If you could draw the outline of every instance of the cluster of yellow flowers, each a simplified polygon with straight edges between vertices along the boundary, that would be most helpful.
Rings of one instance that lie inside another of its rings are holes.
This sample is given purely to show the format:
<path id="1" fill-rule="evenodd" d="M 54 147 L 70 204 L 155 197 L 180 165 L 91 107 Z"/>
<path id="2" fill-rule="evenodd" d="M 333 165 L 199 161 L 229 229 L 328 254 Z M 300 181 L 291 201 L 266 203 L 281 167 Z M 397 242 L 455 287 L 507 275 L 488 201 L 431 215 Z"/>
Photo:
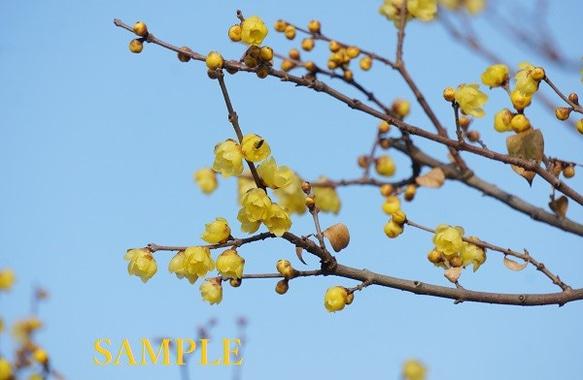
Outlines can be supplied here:
<path id="1" fill-rule="evenodd" d="M 424 21 L 430 21 L 435 18 L 437 11 L 437 0 L 407 0 L 405 10 L 406 14 L 405 16 L 407 21 L 414 18 Z M 379 13 L 394 22 L 395 26 L 399 27 L 400 25 L 402 15 L 401 11 L 405 2 L 404 0 L 384 0 L 384 2 L 379 9 Z"/>
<path id="2" fill-rule="evenodd" d="M 450 226 L 445 224 L 441 224 L 436 228 L 433 240 L 435 248 L 428 253 L 428 260 L 435 265 L 446 269 L 466 267 L 467 265 L 472 264 L 474 273 L 486 260 L 486 254 L 484 249 L 470 242 L 464 240 L 464 229 L 459 226 Z M 471 237 L 465 240 L 478 240 Z"/>

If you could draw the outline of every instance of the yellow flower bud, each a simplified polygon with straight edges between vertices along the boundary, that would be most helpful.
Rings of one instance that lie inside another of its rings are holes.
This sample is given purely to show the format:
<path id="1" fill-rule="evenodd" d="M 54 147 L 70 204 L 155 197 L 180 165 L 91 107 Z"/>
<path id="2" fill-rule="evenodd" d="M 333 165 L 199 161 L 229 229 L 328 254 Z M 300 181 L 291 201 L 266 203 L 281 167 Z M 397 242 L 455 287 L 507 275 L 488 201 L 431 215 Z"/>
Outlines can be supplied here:
<path id="1" fill-rule="evenodd" d="M 574 177 L 575 173 L 575 166 L 572 164 L 568 165 L 563 168 L 563 176 L 566 178 L 570 178 Z"/>
<path id="2" fill-rule="evenodd" d="M 291 70 L 296 66 L 291 60 L 286 59 L 282 61 L 280 67 L 283 71 L 287 72 Z"/>
<path id="3" fill-rule="evenodd" d="M 555 115 L 557 119 L 563 121 L 568 119 L 572 110 L 572 108 L 568 107 L 557 107 L 555 110 Z"/>
<path id="4" fill-rule="evenodd" d="M 415 360 L 407 360 L 403 366 L 403 380 L 426 380 L 426 374 L 427 370 L 419 361 Z"/>
<path id="5" fill-rule="evenodd" d="M 316 33 L 314 34 L 320 33 L 321 27 L 321 23 L 317 20 L 311 20 L 308 24 L 308 30 L 312 33 Z"/>
<path id="6" fill-rule="evenodd" d="M 288 24 L 284 21 L 280 19 L 281 20 L 277 20 L 274 25 L 274 29 L 278 32 L 284 32 L 287 25 Z"/>
<path id="7" fill-rule="evenodd" d="M 490 87 L 497 87 L 505 85 L 508 81 L 509 77 L 509 70 L 507 66 L 502 64 L 497 64 L 488 67 L 481 75 L 481 79 L 483 84 Z"/>
<path id="8" fill-rule="evenodd" d="M 360 53 L 360 49 L 356 46 L 350 46 L 346 48 L 346 53 L 348 56 L 348 57 L 352 59 L 357 57 Z"/>
<path id="9" fill-rule="evenodd" d="M 272 60 L 274 55 L 273 53 L 273 49 L 271 47 L 267 46 L 264 46 L 260 48 L 259 59 L 264 62 L 268 62 Z"/>
<path id="10" fill-rule="evenodd" d="M 443 97 L 446 101 L 451 102 L 455 100 L 455 89 L 451 87 L 448 87 L 444 89 L 443 93 Z"/>
<path id="11" fill-rule="evenodd" d="M 365 56 L 360 60 L 359 65 L 362 70 L 367 71 L 371 69 L 372 65 L 372 57 L 369 56 Z"/>
<path id="12" fill-rule="evenodd" d="M 293 40 L 295 38 L 296 34 L 296 28 L 292 25 L 287 25 L 285 28 L 284 33 L 285 37 L 289 40 Z"/>
<path id="13" fill-rule="evenodd" d="M 385 176 L 391 176 L 395 174 L 396 170 L 396 166 L 392 158 L 388 155 L 384 155 L 379 157 L 375 161 L 375 169 L 378 174 Z"/>
<path id="14" fill-rule="evenodd" d="M 578 96 L 576 93 L 570 93 L 568 97 L 568 99 L 572 102 L 577 105 L 579 105 L 579 101 Z"/>
<path id="15" fill-rule="evenodd" d="M 469 126 L 471 123 L 472 119 L 466 116 L 463 115 L 459 117 L 459 124 L 462 129 L 466 130 Z"/>
<path id="16" fill-rule="evenodd" d="M 240 256 L 235 249 L 228 249 L 223 252 L 217 257 L 216 264 L 216 268 L 220 275 L 224 278 L 237 279 L 241 279 L 243 274 L 245 259 Z"/>
<path id="17" fill-rule="evenodd" d="M 0 379 L 6 380 L 13 379 L 13 373 L 12 368 L 10 362 L 3 358 L 0 358 Z"/>
<path id="18" fill-rule="evenodd" d="M 145 36 L 148 32 L 148 30 L 147 26 L 144 22 L 140 21 L 137 21 L 133 26 L 133 32 L 137 35 L 141 37 Z"/>
<path id="19" fill-rule="evenodd" d="M 540 81 L 544 79 L 546 75 L 544 69 L 541 67 L 537 67 L 532 70 L 531 75 L 532 79 L 536 81 Z"/>
<path id="20" fill-rule="evenodd" d="M 393 186 L 390 184 L 383 184 L 380 188 L 381 195 L 382 195 L 385 197 L 391 196 L 394 190 Z"/>
<path id="21" fill-rule="evenodd" d="M 524 93 L 517 90 L 516 90 L 511 93 L 510 98 L 514 108 L 518 111 L 521 111 L 530 105 L 532 100 L 532 95 L 527 95 Z"/>
<path id="22" fill-rule="evenodd" d="M 392 110 L 398 115 L 402 118 L 403 118 L 409 114 L 410 110 L 410 102 L 406 100 L 402 99 L 395 99 L 392 105 Z"/>
<path id="23" fill-rule="evenodd" d="M 184 62 L 189 62 L 191 58 L 190 56 L 193 52 L 191 49 L 185 46 L 180 48 L 181 51 L 177 53 L 177 58 L 178 56 L 179 61 Z"/>
<path id="24" fill-rule="evenodd" d="M 294 60 L 300 60 L 300 53 L 298 49 L 297 48 L 293 48 L 289 50 L 288 54 L 289 58 L 293 59 Z"/>
<path id="25" fill-rule="evenodd" d="M 37 347 L 33 352 L 33 357 L 35 361 L 43 365 L 45 365 L 48 363 L 49 359 L 48 353 L 43 349 L 39 347 Z"/>
<path id="26" fill-rule="evenodd" d="M 227 220 L 221 217 L 217 217 L 213 222 L 205 224 L 205 230 L 201 236 L 203 240 L 211 244 L 219 243 L 220 244 L 224 243 L 228 240 L 230 236 L 231 230 L 228 224 Z"/>
<path id="27" fill-rule="evenodd" d="M 385 224 L 384 229 L 385 234 L 390 238 L 395 238 L 402 234 L 403 230 L 403 225 L 398 225 L 395 221 L 391 219 Z"/>
<path id="28" fill-rule="evenodd" d="M 401 210 L 398 210 L 392 214 L 392 219 L 390 219 L 396 223 L 396 224 L 403 225 L 406 221 L 406 217 L 405 213 Z"/>
<path id="29" fill-rule="evenodd" d="M 518 114 L 513 117 L 511 121 L 511 125 L 514 131 L 517 133 L 523 132 L 530 129 L 531 125 L 529 119 L 524 115 L 522 114 Z"/>
<path id="30" fill-rule="evenodd" d="M 405 200 L 408 201 L 412 201 L 414 198 L 416 194 L 416 189 L 418 188 L 414 185 L 408 185 L 405 190 L 404 197 Z"/>
<path id="31" fill-rule="evenodd" d="M 328 312 L 334 312 L 343 310 L 348 301 L 348 292 L 346 288 L 338 286 L 336 286 L 328 289 L 325 295 L 324 304 L 325 307 Z"/>
<path id="32" fill-rule="evenodd" d="M 0 290 L 5 291 L 9 291 L 12 287 L 15 281 L 15 277 L 14 272 L 10 269 L 3 269 L 0 273 Z"/>
<path id="33" fill-rule="evenodd" d="M 260 45 L 268 33 L 268 29 L 262 20 L 259 16 L 250 16 L 241 22 L 241 41 L 248 45 Z"/>
<path id="34" fill-rule="evenodd" d="M 338 42 L 334 40 L 333 40 L 329 42 L 329 50 L 334 53 L 339 51 L 341 49 L 342 45 Z"/>
<path id="35" fill-rule="evenodd" d="M 314 48 L 315 44 L 315 42 L 313 38 L 304 38 L 302 41 L 301 45 L 302 49 L 306 51 L 310 51 Z"/>
<path id="36" fill-rule="evenodd" d="M 510 110 L 506 109 L 502 109 L 502 110 L 495 114 L 494 121 L 494 129 L 499 132 L 507 132 L 513 130 L 511 123 L 511 121 L 514 115 Z"/>
<path id="37" fill-rule="evenodd" d="M 344 79 L 349 82 L 353 80 L 353 72 L 350 70 L 345 70 L 343 74 Z"/>
<path id="38" fill-rule="evenodd" d="M 277 261 L 276 267 L 277 271 L 284 276 L 284 278 L 288 280 L 293 278 L 297 276 L 297 269 L 296 271 L 288 260 L 287 260 L 282 259 Z"/>
<path id="39" fill-rule="evenodd" d="M 393 195 L 388 195 L 385 199 L 382 205 L 382 209 L 386 214 L 391 215 L 395 213 L 401 209 L 401 205 L 400 201 L 398 197 Z"/>
<path id="40" fill-rule="evenodd" d="M 390 128 L 390 124 L 387 121 L 383 120 L 379 123 L 378 128 L 379 133 L 384 133 L 382 134 L 389 132 Z"/>
<path id="41" fill-rule="evenodd" d="M 220 69 L 223 67 L 224 61 L 223 57 L 217 52 L 215 51 L 210 51 L 206 58 L 206 65 L 209 69 L 213 70 Z"/>
<path id="42" fill-rule="evenodd" d="M 280 294 L 281 295 L 286 294 L 289 289 L 289 282 L 287 279 L 283 279 L 283 280 L 278 281 L 275 288 L 276 293 Z"/>
<path id="43" fill-rule="evenodd" d="M 577 131 L 581 134 L 583 134 L 583 119 L 579 119 L 576 123 L 576 127 Z"/>
<path id="44" fill-rule="evenodd" d="M 236 42 L 240 42 L 242 39 L 242 31 L 241 26 L 240 24 L 236 24 L 232 26 L 231 26 L 228 31 L 228 36 L 231 41 Z"/>
<path id="45" fill-rule="evenodd" d="M 434 249 L 428 253 L 427 257 L 430 262 L 436 265 L 438 265 L 444 262 L 444 258 L 443 254 L 439 251 L 435 249 Z"/>
<path id="46" fill-rule="evenodd" d="M 476 142 L 480 139 L 480 135 L 478 131 L 474 130 L 471 131 L 467 133 L 467 137 L 470 142 Z"/>
<path id="47" fill-rule="evenodd" d="M 230 286 L 236 288 L 241 286 L 242 282 L 242 278 L 231 278 L 229 281 Z"/>
<path id="48" fill-rule="evenodd" d="M 200 285 L 200 290 L 203 300 L 209 302 L 211 305 L 220 303 L 222 300 L 223 293 L 221 281 L 217 278 L 213 278 L 207 279 Z"/>
<path id="49" fill-rule="evenodd" d="M 522 69 L 516 73 L 515 77 L 516 81 L 515 90 L 519 91 L 527 96 L 531 96 L 537 91 L 539 86 L 539 82 L 533 78 L 533 70 L 535 69 L 533 65 L 527 62 L 521 62 L 518 66 Z M 539 69 L 535 76 L 539 77 L 541 73 Z M 544 75 L 544 69 L 542 73 Z"/>
<path id="50" fill-rule="evenodd" d="M 129 48 L 132 53 L 141 53 L 143 49 L 143 42 L 139 39 L 132 39 L 129 44 Z"/>

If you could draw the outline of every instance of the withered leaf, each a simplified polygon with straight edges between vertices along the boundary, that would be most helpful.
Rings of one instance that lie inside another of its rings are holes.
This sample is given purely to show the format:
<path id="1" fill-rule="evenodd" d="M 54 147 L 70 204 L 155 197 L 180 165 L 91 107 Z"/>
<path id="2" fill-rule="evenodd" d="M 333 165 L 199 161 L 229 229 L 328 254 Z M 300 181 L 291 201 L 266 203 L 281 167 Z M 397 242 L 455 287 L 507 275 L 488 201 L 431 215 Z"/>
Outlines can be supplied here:
<path id="1" fill-rule="evenodd" d="M 565 218 L 568 207 L 568 198 L 563 195 L 556 199 L 553 199 L 549 204 L 550 209 L 561 219 Z"/>
<path id="2" fill-rule="evenodd" d="M 416 183 L 420 186 L 431 188 L 438 188 L 443 185 L 445 180 L 445 176 L 442 169 L 437 166 L 424 175 L 415 178 Z"/>
<path id="3" fill-rule="evenodd" d="M 529 264 L 526 262 L 520 264 L 515 261 L 512 260 L 505 257 L 504 257 L 503 261 L 505 266 L 509 269 L 513 271 L 520 271 L 524 269 Z"/>
<path id="4" fill-rule="evenodd" d="M 512 157 L 528 160 L 534 160 L 537 164 L 540 163 L 543 157 L 544 147 L 544 139 L 542 133 L 539 129 L 535 129 L 519 133 L 516 134 L 507 138 L 506 142 L 508 154 Z M 531 186 L 532 181 L 535 176 L 534 172 L 526 170 L 523 168 L 512 165 L 512 169 L 518 174 L 525 178 Z"/>

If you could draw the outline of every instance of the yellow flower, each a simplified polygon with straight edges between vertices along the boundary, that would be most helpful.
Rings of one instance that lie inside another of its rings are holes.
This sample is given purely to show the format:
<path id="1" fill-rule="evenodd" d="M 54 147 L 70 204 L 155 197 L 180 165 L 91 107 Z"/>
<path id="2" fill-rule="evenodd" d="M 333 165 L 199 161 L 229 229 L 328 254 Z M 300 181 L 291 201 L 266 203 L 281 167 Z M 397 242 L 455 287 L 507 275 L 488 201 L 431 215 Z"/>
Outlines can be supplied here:
<path id="1" fill-rule="evenodd" d="M 481 78 L 483 84 L 492 88 L 493 87 L 503 86 L 508 81 L 509 77 L 509 70 L 507 66 L 503 64 L 496 64 L 491 66 L 490 66 L 482 73 Z"/>
<path id="2" fill-rule="evenodd" d="M 427 370 L 419 361 L 415 360 L 409 360 L 404 363 L 403 368 L 403 380 L 426 380 L 426 374 Z"/>
<path id="3" fill-rule="evenodd" d="M 440 0 L 440 5 L 452 10 L 457 10 L 463 5 L 469 13 L 473 15 L 482 11 L 485 7 L 485 0 Z"/>
<path id="4" fill-rule="evenodd" d="M 459 105 L 462 113 L 474 116 L 475 117 L 482 117 L 485 115 L 485 111 L 481 107 L 484 105 L 488 98 L 488 96 L 479 90 L 479 84 L 461 84 L 455 91 L 455 100 Z"/>
<path id="5" fill-rule="evenodd" d="M 463 261 L 463 266 L 465 267 L 471 263 L 473 266 L 473 272 L 477 271 L 482 264 L 486 261 L 486 254 L 484 249 L 474 244 L 470 243 L 464 241 L 460 255 Z M 470 237 L 469 240 L 475 239 Z"/>
<path id="6" fill-rule="evenodd" d="M 203 193 L 207 194 L 211 194 L 216 188 L 218 184 L 215 173 L 212 168 L 206 167 L 195 171 L 194 175 L 194 179 L 196 183 Z"/>
<path id="7" fill-rule="evenodd" d="M 222 300 L 223 291 L 222 290 L 222 285 L 220 280 L 216 278 L 207 279 L 200 285 L 200 289 L 201 295 L 204 301 L 208 301 L 211 305 L 220 303 Z"/>
<path id="8" fill-rule="evenodd" d="M 13 271 L 10 269 L 5 269 L 1 271 L 0 272 L 0 290 L 2 290 L 9 291 L 13 285 L 15 280 L 15 276 Z"/>
<path id="9" fill-rule="evenodd" d="M 510 95 L 510 99 L 514 108 L 518 111 L 522 111 L 523 110 L 531 104 L 532 98 L 532 94 L 528 95 L 518 90 L 513 90 Z"/>
<path id="10" fill-rule="evenodd" d="M 392 156 L 387 155 L 383 155 L 375 159 L 375 169 L 378 174 L 385 176 L 390 176 L 394 175 L 396 171 L 396 167 L 394 162 L 391 157 Z"/>
<path id="11" fill-rule="evenodd" d="M 217 271 L 225 278 L 238 279 L 242 278 L 245 261 L 237 252 L 235 249 L 228 249 L 221 253 L 217 258 L 216 263 Z"/>
<path id="12" fill-rule="evenodd" d="M 245 212 L 247 216 L 247 220 L 251 222 L 260 221 L 264 220 L 266 218 L 272 204 L 271 200 L 263 189 L 255 188 L 248 191 L 245 195 L 242 200 L 242 205 Z"/>
<path id="13" fill-rule="evenodd" d="M 286 166 L 277 166 L 275 159 L 272 157 L 268 157 L 262 164 L 258 166 L 257 170 L 259 175 L 267 186 L 273 189 L 276 189 L 286 187 L 291 181 L 292 177 L 294 174 L 290 168 Z"/>
<path id="14" fill-rule="evenodd" d="M 214 151 L 215 155 L 215 159 L 213 164 L 213 168 L 216 172 L 221 173 L 223 177 L 227 177 L 241 174 L 243 170 L 242 158 L 243 158 L 239 144 L 231 139 L 225 141 L 216 145 Z"/>
<path id="15" fill-rule="evenodd" d="M 457 253 L 461 250 L 463 246 L 463 242 L 462 238 L 464 234 L 463 228 L 458 226 L 454 227 L 445 224 L 441 224 L 435 229 L 435 234 L 433 238 L 433 242 L 436 248 L 447 256 L 450 256 Z"/>
<path id="16" fill-rule="evenodd" d="M 238 178 L 238 203 L 242 206 L 242 201 L 244 197 L 248 190 L 255 188 L 257 188 L 255 181 L 251 178 L 251 174 L 249 170 L 245 170 Z"/>
<path id="17" fill-rule="evenodd" d="M 34 332 L 42 327 L 42 322 L 38 318 L 34 317 L 30 317 L 30 318 L 18 321 L 13 325 L 12 330 L 12 334 L 15 340 L 16 341 L 23 345 L 27 345 L 31 340 L 31 336 Z"/>
<path id="18" fill-rule="evenodd" d="M 261 222 L 257 220 L 255 221 L 250 221 L 246 212 L 245 208 L 241 208 L 237 216 L 238 221 L 241 222 L 241 231 L 248 233 L 253 233 L 257 231 L 260 226 Z"/>
<path id="19" fill-rule="evenodd" d="M 9 380 L 13 378 L 13 374 L 12 369 L 10 362 L 3 358 L 0 358 L 0 380 Z"/>
<path id="20" fill-rule="evenodd" d="M 393 21 L 397 28 L 400 24 L 400 18 L 401 20 L 400 14 L 401 6 L 405 0 L 384 0 L 384 2 L 379 8 L 379 13 L 385 16 L 389 20 Z M 411 20 L 412 16 L 410 12 L 406 12 L 406 20 Z"/>
<path id="21" fill-rule="evenodd" d="M 241 143 L 241 151 L 244 158 L 249 161 L 254 162 L 258 162 L 268 157 L 271 152 L 271 150 L 265 139 L 257 135 L 253 134 L 247 134 L 243 139 Z"/>
<path id="22" fill-rule="evenodd" d="M 184 251 L 182 251 L 175 255 L 171 260 L 168 268 L 170 273 L 175 273 L 179 279 L 186 277 L 192 285 L 195 283 L 199 277 L 204 277 L 207 273 L 215 268 L 215 264 L 210 255 L 210 251 L 207 247 L 195 246 L 193 247 L 189 247 Z"/>
<path id="23" fill-rule="evenodd" d="M 407 0 L 407 11 L 417 18 L 423 21 L 429 21 L 433 20 L 437 12 L 437 0 Z"/>
<path id="24" fill-rule="evenodd" d="M 339 211 L 341 206 L 341 201 L 334 187 L 313 186 L 313 191 L 315 198 L 316 205 L 321 211 L 328 212 L 332 212 L 336 215 Z M 323 183 L 327 181 L 327 178 L 322 178 L 315 183 Z"/>
<path id="25" fill-rule="evenodd" d="M 325 295 L 324 305 L 328 312 L 335 312 L 343 309 L 348 301 L 348 293 L 346 288 L 338 286 L 336 286 L 328 289 Z"/>
<path id="26" fill-rule="evenodd" d="M 289 184 L 282 188 L 275 190 L 274 193 L 277 197 L 280 205 L 286 209 L 290 213 L 302 214 L 306 211 L 306 207 L 305 203 L 306 195 L 301 189 L 302 181 L 298 175 L 292 172 Z"/>
<path id="27" fill-rule="evenodd" d="M 268 29 L 262 20 L 259 16 L 250 16 L 244 20 L 241 24 L 241 40 L 245 43 L 249 45 L 260 45 L 268 33 Z"/>
<path id="28" fill-rule="evenodd" d="M 290 217 L 286 210 L 285 210 L 276 203 L 272 203 L 269 210 L 267 215 L 263 222 L 270 232 L 277 236 L 281 236 L 291 228 L 292 222 Z"/>
<path id="29" fill-rule="evenodd" d="M 128 274 L 133 275 L 139 276 L 145 284 L 157 271 L 157 265 L 149 249 L 144 248 L 142 249 L 132 249 L 128 250 L 124 256 L 124 260 L 129 260 L 128 267 Z"/>
<path id="30" fill-rule="evenodd" d="M 511 121 L 514 115 L 510 110 L 506 109 L 502 109 L 502 110 L 495 114 L 494 121 L 494 129 L 499 132 L 506 132 L 513 131 L 512 124 L 511 126 Z"/>
<path id="31" fill-rule="evenodd" d="M 227 220 L 221 217 L 217 217 L 213 222 L 205 224 L 205 232 L 201 236 L 202 239 L 207 242 L 213 244 L 226 242 L 230 238 L 231 230 L 228 224 Z"/>
<path id="32" fill-rule="evenodd" d="M 391 215 L 400 210 L 401 209 L 401 205 L 400 201 L 398 197 L 393 195 L 389 195 L 391 196 L 386 197 L 384 203 L 383 201 L 382 208 L 383 210 L 386 214 Z"/>
<path id="33" fill-rule="evenodd" d="M 530 96 L 538 90 L 539 82 L 534 79 L 531 74 L 535 68 L 533 65 L 527 62 L 522 62 L 517 65 L 522 69 L 517 72 L 515 76 L 516 82 L 515 89 L 528 96 Z"/>

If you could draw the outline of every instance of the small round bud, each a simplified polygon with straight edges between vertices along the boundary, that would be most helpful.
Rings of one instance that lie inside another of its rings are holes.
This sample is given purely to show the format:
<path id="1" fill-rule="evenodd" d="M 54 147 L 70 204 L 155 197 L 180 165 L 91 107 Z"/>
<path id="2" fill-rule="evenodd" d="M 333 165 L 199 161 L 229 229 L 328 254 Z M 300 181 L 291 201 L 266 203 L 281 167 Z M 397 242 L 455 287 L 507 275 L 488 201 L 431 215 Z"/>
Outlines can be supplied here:
<path id="1" fill-rule="evenodd" d="M 296 28 L 292 25 L 287 25 L 285 28 L 284 33 L 287 39 L 292 40 L 295 38 L 296 34 Z"/>
<path id="2" fill-rule="evenodd" d="M 284 21 L 280 19 L 281 20 L 277 20 L 274 25 L 274 29 L 278 32 L 284 32 L 287 26 L 287 23 Z"/>
<path id="3" fill-rule="evenodd" d="M 317 20 L 311 20 L 308 24 L 308 30 L 312 33 L 320 33 L 321 27 L 321 23 Z"/>
<path id="4" fill-rule="evenodd" d="M 270 69 L 267 65 L 261 65 L 256 68 L 256 74 L 258 78 L 263 79 L 267 77 L 269 75 Z"/>
<path id="5" fill-rule="evenodd" d="M 541 67 L 537 67 L 533 69 L 530 74 L 531 78 L 538 82 L 539 81 L 543 80 L 545 77 L 545 72 L 543 68 Z"/>
<path id="6" fill-rule="evenodd" d="M 310 182 L 306 181 L 303 181 L 301 185 L 301 189 L 306 195 L 310 194 L 312 190 L 312 186 L 311 186 Z"/>
<path id="7" fill-rule="evenodd" d="M 518 114 L 513 117 L 511 121 L 511 125 L 514 131 L 517 133 L 523 132 L 528 130 L 532 127 L 531 126 L 529 119 L 524 115 L 522 114 Z"/>
<path id="8" fill-rule="evenodd" d="M 390 184 L 383 184 L 380 188 L 380 194 L 386 197 L 392 195 L 394 189 L 392 185 Z"/>
<path id="9" fill-rule="evenodd" d="M 289 289 L 289 281 L 288 279 L 285 279 L 278 281 L 275 288 L 276 293 L 280 294 L 281 295 L 285 294 Z"/>
<path id="10" fill-rule="evenodd" d="M 568 119 L 572 110 L 572 108 L 568 107 L 557 107 L 555 110 L 555 115 L 557 119 L 563 121 Z"/>
<path id="11" fill-rule="evenodd" d="M 206 66 L 210 69 L 216 70 L 222 68 L 224 63 L 224 59 L 223 58 L 219 53 L 215 51 L 210 51 L 206 58 Z"/>
<path id="12" fill-rule="evenodd" d="M 254 45 L 252 45 L 247 49 L 246 54 L 247 55 L 253 58 L 258 59 L 260 55 L 261 50 L 258 46 Z"/>
<path id="13" fill-rule="evenodd" d="M 135 23 L 133 27 L 133 32 L 137 35 L 142 37 L 146 35 L 148 32 L 147 26 L 144 22 L 140 21 L 139 21 Z"/>
<path id="14" fill-rule="evenodd" d="M 370 56 L 366 56 L 360 59 L 359 65 L 362 70 L 367 71 L 372 67 L 372 59 Z"/>
<path id="15" fill-rule="evenodd" d="M 334 53 L 339 51 L 341 48 L 342 47 L 340 43 L 334 40 L 333 40 L 329 42 L 329 50 Z"/>
<path id="16" fill-rule="evenodd" d="M 313 72 L 314 72 L 318 69 L 313 61 L 308 61 L 304 63 L 304 66 L 308 71 Z"/>
<path id="17" fill-rule="evenodd" d="M 459 124 L 462 129 L 466 130 L 469 126 L 471 123 L 472 119 L 466 116 L 463 115 L 459 117 Z"/>
<path id="18" fill-rule="evenodd" d="M 48 354 L 44 349 L 40 348 L 36 348 L 33 352 L 33 357 L 35 361 L 41 364 L 45 365 L 48 363 L 49 359 Z"/>
<path id="19" fill-rule="evenodd" d="M 219 71 L 214 69 L 208 69 L 207 72 L 208 77 L 213 80 L 218 78 L 219 76 Z"/>
<path id="20" fill-rule="evenodd" d="M 406 217 L 405 213 L 401 210 L 399 210 L 392 214 L 392 219 L 390 219 L 399 225 L 403 225 L 406 221 Z"/>
<path id="21" fill-rule="evenodd" d="M 286 60 L 283 60 L 280 66 L 283 71 L 287 72 L 291 70 L 295 67 L 295 64 L 290 60 Z"/>
<path id="22" fill-rule="evenodd" d="M 298 49 L 294 48 L 290 49 L 290 50 L 288 54 L 290 58 L 296 60 L 300 60 L 300 53 Z"/>
<path id="23" fill-rule="evenodd" d="M 390 124 L 387 121 L 383 120 L 378 125 L 378 132 L 382 134 L 389 132 L 390 128 Z"/>
<path id="24" fill-rule="evenodd" d="M 385 234 L 390 238 L 395 238 L 402 234 L 403 230 L 403 226 L 396 223 L 392 220 L 391 220 L 385 224 L 384 229 Z"/>
<path id="25" fill-rule="evenodd" d="M 575 166 L 572 164 L 569 165 L 563 168 L 563 176 L 566 178 L 570 178 L 574 177 L 575 173 Z"/>
<path id="26" fill-rule="evenodd" d="M 352 292 L 348 293 L 348 294 L 346 298 L 346 305 L 349 305 L 353 302 L 354 298 L 354 294 L 355 293 Z"/>
<path id="27" fill-rule="evenodd" d="M 332 60 L 328 60 L 327 63 L 327 65 L 328 69 L 333 70 L 337 68 L 338 67 L 338 63 Z"/>
<path id="28" fill-rule="evenodd" d="M 129 50 L 133 53 L 141 53 L 143 49 L 143 42 L 139 39 L 134 39 L 130 41 L 129 46 Z"/>
<path id="29" fill-rule="evenodd" d="M 390 139 L 384 138 L 379 141 L 379 145 L 384 149 L 389 149 L 391 146 L 391 141 L 389 140 Z"/>
<path id="30" fill-rule="evenodd" d="M 575 93 L 571 93 L 570 95 L 569 93 L 568 99 L 572 102 L 577 105 L 579 104 L 578 97 L 579 96 Z"/>
<path id="31" fill-rule="evenodd" d="M 461 267 L 463 264 L 463 259 L 459 256 L 455 256 L 449 259 L 449 261 L 450 265 L 453 267 Z"/>
<path id="32" fill-rule="evenodd" d="M 576 123 L 576 127 L 578 132 L 581 134 L 583 134 L 583 119 L 579 119 Z"/>
<path id="33" fill-rule="evenodd" d="M 349 82 L 353 80 L 353 72 L 350 70 L 345 70 L 343 74 L 344 79 Z"/>
<path id="34" fill-rule="evenodd" d="M 258 66 L 258 60 L 250 55 L 245 55 L 243 61 L 247 67 L 252 68 L 254 68 Z"/>
<path id="35" fill-rule="evenodd" d="M 350 47 L 346 48 L 346 52 L 347 56 L 351 59 L 355 58 L 360 54 L 360 50 L 358 47 L 354 46 L 348 46 Z"/>
<path id="36" fill-rule="evenodd" d="M 306 196 L 305 203 L 306 205 L 310 210 L 314 208 L 315 206 L 315 201 L 314 197 L 308 196 L 307 198 Z"/>
<path id="37" fill-rule="evenodd" d="M 427 256 L 428 260 L 434 264 L 438 264 L 443 262 L 444 260 L 443 254 L 439 251 L 434 249 L 435 250 L 430 251 Z"/>
<path id="38" fill-rule="evenodd" d="M 407 201 L 411 201 L 414 199 L 416 192 L 416 188 L 418 188 L 414 185 L 408 185 L 405 190 L 404 197 L 405 200 Z"/>
<path id="39" fill-rule="evenodd" d="M 397 196 L 392 195 L 388 195 L 385 199 L 382 205 L 383 212 L 384 212 L 388 215 L 392 215 L 397 212 L 401 209 L 401 205 L 400 200 Z"/>
<path id="40" fill-rule="evenodd" d="M 375 159 L 375 169 L 377 173 L 383 176 L 391 176 L 395 174 L 396 170 L 396 166 L 393 160 L 389 155 L 384 155 Z"/>
<path id="41" fill-rule="evenodd" d="M 470 142 L 475 142 L 479 141 L 480 137 L 480 135 L 478 131 L 477 130 L 473 130 L 467 133 L 467 137 Z"/>
<path id="42" fill-rule="evenodd" d="M 530 105 L 532 100 L 532 96 L 531 95 L 527 95 L 517 90 L 516 90 L 511 93 L 510 98 L 514 108 L 518 111 L 522 111 L 522 110 Z"/>
<path id="43" fill-rule="evenodd" d="M 304 38 L 302 41 L 301 45 L 302 49 L 306 51 L 310 51 L 314 48 L 315 44 L 315 42 L 313 38 Z"/>
<path id="44" fill-rule="evenodd" d="M 409 114 L 410 110 L 410 102 L 406 100 L 402 99 L 395 99 L 391 107 L 394 112 L 402 118 L 403 118 Z"/>
<path id="45" fill-rule="evenodd" d="M 268 62 L 272 60 L 274 55 L 273 53 L 273 49 L 271 47 L 267 46 L 264 46 L 260 48 L 259 57 L 260 60 L 264 62 Z"/>
<path id="46" fill-rule="evenodd" d="M 369 164 L 369 160 L 368 156 L 364 155 L 362 155 L 358 157 L 357 162 L 359 167 L 363 168 L 367 168 Z"/>
<path id="47" fill-rule="evenodd" d="M 556 176 L 558 176 L 561 174 L 563 167 L 562 168 L 562 163 L 559 161 L 554 161 L 553 163 L 552 161 L 552 166 L 551 166 L 553 174 Z"/>
<path id="48" fill-rule="evenodd" d="M 191 49 L 185 46 L 180 49 L 181 51 L 177 53 L 177 55 L 178 59 L 182 62 L 189 62 L 191 59 L 190 54 L 194 53 L 193 52 Z"/>
<path id="49" fill-rule="evenodd" d="M 297 271 L 293 268 L 291 264 L 288 260 L 285 260 L 281 259 L 283 260 L 278 260 L 276 267 L 279 273 L 283 275 L 285 279 L 289 279 L 293 278 L 297 275 Z"/>
<path id="50" fill-rule="evenodd" d="M 241 40 L 242 29 L 240 24 L 236 24 L 232 26 L 231 26 L 228 31 L 228 36 L 231 41 L 236 42 L 240 42 Z"/>
<path id="51" fill-rule="evenodd" d="M 455 99 L 455 89 L 452 87 L 448 87 L 444 89 L 443 93 L 443 97 L 446 101 L 451 102 L 453 102 Z"/>
<path id="52" fill-rule="evenodd" d="M 236 288 L 241 286 L 242 282 L 242 279 L 240 278 L 231 278 L 229 282 L 231 286 L 232 287 Z"/>

